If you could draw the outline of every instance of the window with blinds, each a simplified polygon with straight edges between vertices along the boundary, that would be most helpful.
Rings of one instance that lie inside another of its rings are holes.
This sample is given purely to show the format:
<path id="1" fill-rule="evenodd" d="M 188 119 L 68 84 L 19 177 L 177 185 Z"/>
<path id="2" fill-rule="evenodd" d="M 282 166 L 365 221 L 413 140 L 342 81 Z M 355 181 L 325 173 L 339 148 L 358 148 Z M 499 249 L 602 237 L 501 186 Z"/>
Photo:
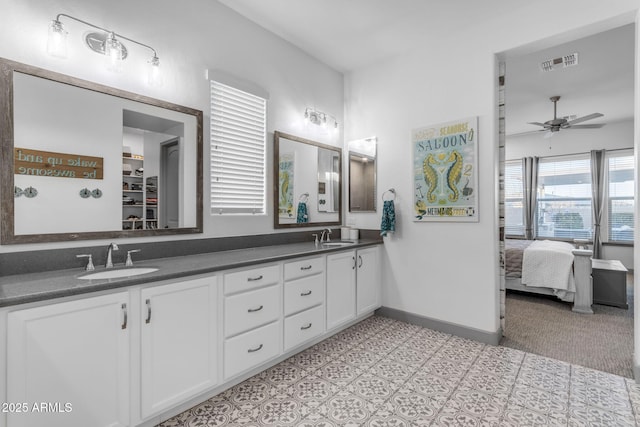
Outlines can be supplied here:
<path id="1" fill-rule="evenodd" d="M 505 190 L 505 234 L 509 236 L 524 236 L 524 223 L 523 200 L 523 165 L 521 160 L 505 162 L 505 182 L 504 186 Z"/>
<path id="2" fill-rule="evenodd" d="M 591 239 L 592 235 L 592 206 L 590 160 L 589 154 L 577 156 L 568 156 L 540 159 L 538 171 L 537 206 L 537 234 L 539 238 L 550 237 L 562 239 L 572 239 L 576 238 Z"/>
<path id="3" fill-rule="evenodd" d="M 265 214 L 266 193 L 265 163 L 266 149 L 266 99 L 215 81 L 211 80 L 211 214 Z"/>
<path id="4" fill-rule="evenodd" d="M 607 209 L 606 213 L 607 219 L 608 240 L 614 242 L 633 242 L 634 226 L 634 177 L 635 171 L 633 154 L 629 152 L 613 152 L 608 154 L 607 163 L 608 194 L 607 197 Z"/>

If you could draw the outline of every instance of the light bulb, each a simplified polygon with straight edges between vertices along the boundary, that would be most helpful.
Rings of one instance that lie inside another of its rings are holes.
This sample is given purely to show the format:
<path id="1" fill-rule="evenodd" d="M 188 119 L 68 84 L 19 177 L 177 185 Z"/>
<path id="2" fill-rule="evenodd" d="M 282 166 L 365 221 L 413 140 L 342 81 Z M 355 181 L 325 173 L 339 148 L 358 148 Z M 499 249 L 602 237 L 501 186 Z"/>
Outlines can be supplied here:
<path id="1" fill-rule="evenodd" d="M 150 86 L 158 87 L 162 86 L 163 82 L 161 71 L 159 67 L 160 66 L 159 62 L 159 58 L 155 55 L 150 62 L 150 66 L 148 78 L 148 82 Z"/>
<path id="2" fill-rule="evenodd" d="M 123 47 L 121 43 L 115 38 L 115 34 L 112 32 L 107 35 L 104 44 L 104 53 L 106 57 L 107 63 L 107 69 L 114 72 L 118 72 L 118 73 L 123 71 Z"/>
<path id="3" fill-rule="evenodd" d="M 60 58 L 67 58 L 67 45 L 66 41 L 67 33 L 64 28 L 64 27 L 60 21 L 56 19 L 52 21 L 49 27 L 48 35 L 47 48 L 47 53 L 52 56 Z"/>

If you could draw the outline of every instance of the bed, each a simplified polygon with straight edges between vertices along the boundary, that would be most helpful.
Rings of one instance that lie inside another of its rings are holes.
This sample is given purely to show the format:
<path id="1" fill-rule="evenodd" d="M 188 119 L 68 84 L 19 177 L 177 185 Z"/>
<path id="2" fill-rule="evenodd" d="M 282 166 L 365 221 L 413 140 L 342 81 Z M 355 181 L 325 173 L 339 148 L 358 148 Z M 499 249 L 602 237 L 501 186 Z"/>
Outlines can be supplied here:
<path id="1" fill-rule="evenodd" d="M 573 302 L 573 311 L 584 313 L 592 313 L 591 261 L 592 251 L 582 247 L 577 247 L 567 242 L 544 240 L 529 240 L 505 239 L 505 285 L 506 289 L 546 295 L 553 295 L 563 301 Z"/>

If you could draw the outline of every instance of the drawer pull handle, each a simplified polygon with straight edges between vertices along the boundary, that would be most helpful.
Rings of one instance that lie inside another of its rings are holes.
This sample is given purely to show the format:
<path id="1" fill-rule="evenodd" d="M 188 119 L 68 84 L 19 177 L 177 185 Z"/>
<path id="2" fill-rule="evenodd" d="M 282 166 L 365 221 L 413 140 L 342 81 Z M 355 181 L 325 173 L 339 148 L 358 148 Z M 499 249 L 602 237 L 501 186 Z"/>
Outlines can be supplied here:
<path id="1" fill-rule="evenodd" d="M 311 328 L 312 324 L 311 322 L 309 323 L 307 324 L 309 325 L 303 326 L 299 329 L 304 330 Z"/>
<path id="2" fill-rule="evenodd" d="M 145 319 L 145 323 L 148 324 L 150 323 L 151 319 L 151 314 L 152 312 L 150 303 L 150 299 L 146 299 L 145 304 L 146 302 L 147 308 L 147 318 Z"/>
<path id="3" fill-rule="evenodd" d="M 312 265 L 309 265 L 305 267 L 304 266 L 299 268 L 302 270 L 310 270 L 312 267 Z"/>
<path id="4" fill-rule="evenodd" d="M 248 309 L 249 314 L 250 313 L 259 311 L 263 309 L 263 305 L 261 305 L 257 308 L 253 309 Z"/>
<path id="5" fill-rule="evenodd" d="M 263 348 L 263 344 L 261 344 L 256 348 L 252 349 L 248 349 L 248 353 L 251 353 L 256 352 L 262 349 Z"/>
<path id="6" fill-rule="evenodd" d="M 310 290 L 306 291 L 308 292 L 304 292 L 299 295 L 303 296 L 307 296 L 311 295 L 312 291 Z"/>
<path id="7" fill-rule="evenodd" d="M 352 256 L 352 258 L 353 264 L 352 269 L 355 269 L 356 267 L 356 261 L 355 256 Z"/>
<path id="8" fill-rule="evenodd" d="M 257 277 L 250 277 L 247 279 L 249 282 L 262 280 L 263 279 L 263 275 L 261 275 Z"/>
<path id="9" fill-rule="evenodd" d="M 121 329 L 126 329 L 127 327 L 128 318 L 127 307 L 126 303 L 124 303 L 121 305 L 121 309 L 122 307 L 124 317 L 123 318 L 123 322 L 121 326 Z"/>

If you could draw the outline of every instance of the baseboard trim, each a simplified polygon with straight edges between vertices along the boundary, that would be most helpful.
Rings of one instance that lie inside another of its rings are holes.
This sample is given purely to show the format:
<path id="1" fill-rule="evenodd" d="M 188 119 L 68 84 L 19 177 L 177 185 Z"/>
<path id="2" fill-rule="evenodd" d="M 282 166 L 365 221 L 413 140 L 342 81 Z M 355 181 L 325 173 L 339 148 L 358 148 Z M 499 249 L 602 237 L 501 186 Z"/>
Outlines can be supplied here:
<path id="1" fill-rule="evenodd" d="M 402 321 L 446 333 L 492 345 L 497 346 L 502 336 L 502 331 L 500 327 L 497 332 L 488 332 L 444 321 L 434 319 L 408 312 L 384 306 L 376 310 L 376 314 L 386 317 Z"/>

